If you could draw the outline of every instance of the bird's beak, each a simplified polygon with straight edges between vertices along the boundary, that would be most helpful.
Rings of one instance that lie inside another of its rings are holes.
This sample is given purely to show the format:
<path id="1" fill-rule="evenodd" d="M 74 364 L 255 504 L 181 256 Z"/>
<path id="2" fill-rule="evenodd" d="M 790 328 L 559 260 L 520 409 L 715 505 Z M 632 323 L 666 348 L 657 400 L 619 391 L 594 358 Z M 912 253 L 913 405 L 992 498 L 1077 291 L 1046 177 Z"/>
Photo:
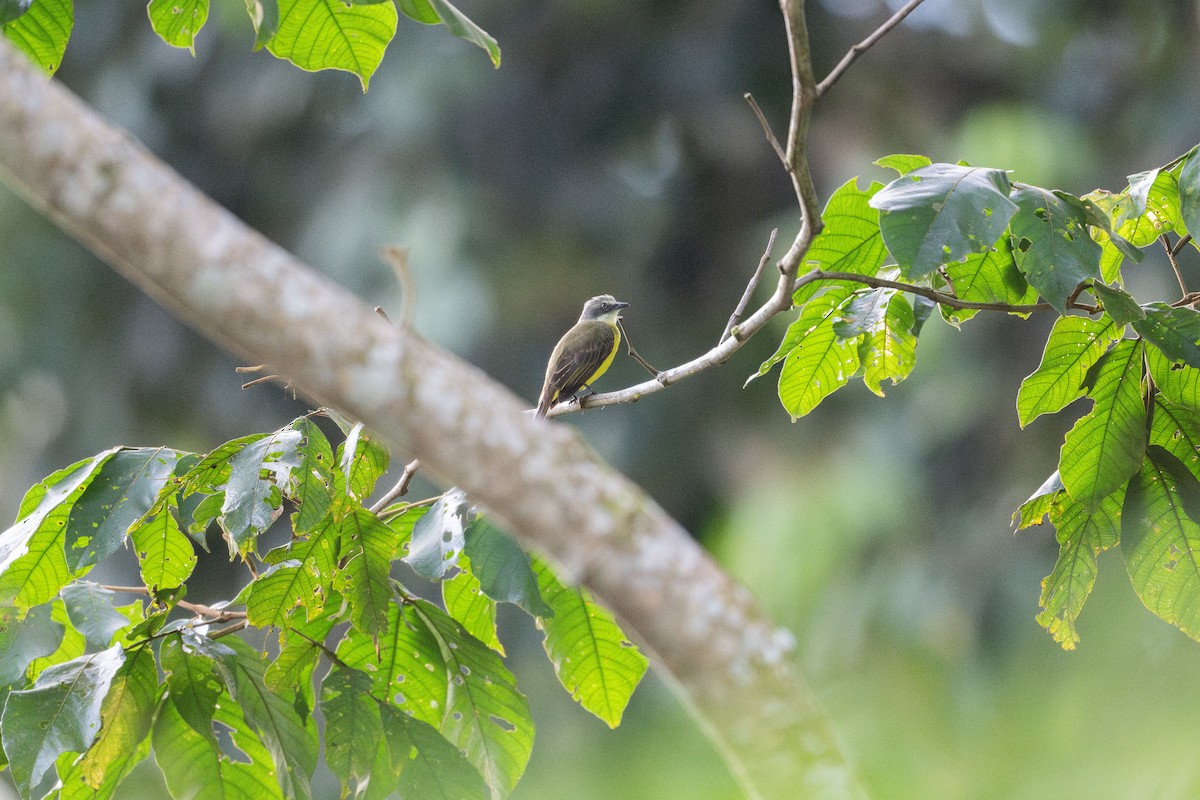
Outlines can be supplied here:
<path id="1" fill-rule="evenodd" d="M 628 307 L 629 307 L 630 303 L 618 301 L 616 301 L 612 304 L 618 309 L 622 309 Z"/>

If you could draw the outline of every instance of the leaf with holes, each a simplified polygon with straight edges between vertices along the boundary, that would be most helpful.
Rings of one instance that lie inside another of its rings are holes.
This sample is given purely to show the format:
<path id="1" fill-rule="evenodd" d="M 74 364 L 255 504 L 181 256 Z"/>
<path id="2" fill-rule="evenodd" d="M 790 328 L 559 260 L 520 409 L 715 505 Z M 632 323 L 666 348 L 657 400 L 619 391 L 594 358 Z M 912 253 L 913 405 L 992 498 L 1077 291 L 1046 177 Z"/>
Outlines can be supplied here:
<path id="1" fill-rule="evenodd" d="M 115 593 L 91 582 L 79 581 L 64 587 L 60 593 L 69 619 L 74 628 L 84 635 L 89 645 L 100 648 L 108 647 L 116 633 L 130 624 L 127 617 L 115 609 L 114 604 Z"/>
<path id="2" fill-rule="evenodd" d="M 1146 358 L 1150 373 L 1156 387 L 1165 399 L 1200 411 L 1200 369 L 1181 363 L 1174 362 L 1166 356 L 1156 347 L 1148 347 L 1146 351 Z"/>
<path id="3" fill-rule="evenodd" d="M 187 49 L 194 54 L 194 39 L 206 22 L 209 10 L 209 0 L 150 0 L 147 9 L 153 30 L 170 46 Z"/>
<path id="4" fill-rule="evenodd" d="M 1200 480 L 1200 411 L 1171 402 L 1159 394 L 1155 399 L 1155 405 L 1149 436 L 1149 444 L 1160 446 L 1172 454 Z"/>
<path id="5" fill-rule="evenodd" d="M 190 576 L 197 562 L 197 557 L 191 540 L 183 533 L 171 512 L 165 509 L 159 513 L 136 524 L 129 533 L 139 562 L 140 572 L 145 586 L 152 591 L 177 588 Z"/>
<path id="6" fill-rule="evenodd" d="M 879 225 L 884 242 L 901 267 L 901 274 L 908 278 L 919 278 L 946 264 L 959 261 L 974 253 L 986 253 L 998 241 L 1018 208 L 1009 197 L 1011 186 L 1005 171 L 948 164 L 932 164 L 914 170 L 894 180 L 871 198 L 870 206 L 880 211 Z"/>
<path id="7" fill-rule="evenodd" d="M 1015 259 L 1018 267 L 1043 298 L 1061 314 L 1065 314 L 1067 299 L 1081 282 L 1090 278 L 1099 278 L 1100 247 L 1091 237 L 1087 224 L 1087 215 L 1076 205 L 1068 202 L 1055 191 L 1019 184 L 1011 195 L 1018 208 L 1010 224 Z"/>
<path id="8" fill-rule="evenodd" d="M 860 358 L 863 368 L 863 382 L 877 396 L 884 396 L 882 386 L 883 380 L 890 380 L 894 386 L 908 377 L 915 365 L 917 338 L 914 332 L 915 316 L 911 305 L 903 294 L 896 294 L 888 300 L 885 313 L 873 329 L 866 333 L 860 346 Z"/>
<path id="9" fill-rule="evenodd" d="M 496 601 L 489 597 L 482 591 L 479 580 L 471 571 L 469 558 L 464 555 L 459 560 L 459 571 L 454 577 L 445 579 L 440 583 L 444 605 L 448 614 L 458 621 L 470 634 L 503 656 L 505 651 L 497 636 L 496 625 Z"/>
<path id="10" fill-rule="evenodd" d="M 365 501 L 373 491 L 378 480 L 387 470 L 390 458 L 388 450 L 373 437 L 367 433 L 361 423 L 357 423 L 349 431 L 344 442 L 338 448 L 336 457 L 339 468 L 345 480 L 345 488 L 348 494 L 361 502 Z"/>
<path id="11" fill-rule="evenodd" d="M 486 517 L 478 516 L 469 524 L 464 533 L 464 554 L 469 558 L 472 572 L 479 580 L 483 592 L 494 601 L 514 603 L 532 616 L 553 616 L 554 612 L 541 598 L 536 577 L 530 565 L 530 559 L 512 539 L 493 525 Z"/>
<path id="12" fill-rule="evenodd" d="M 465 530 L 470 520 L 470 506 L 463 491 L 454 487 L 433 504 L 425 514 L 419 517 L 411 529 L 411 537 L 408 554 L 402 559 L 419 574 L 430 580 L 441 580 L 454 568 L 465 543 Z"/>
<path id="13" fill-rule="evenodd" d="M 340 568 L 335 571 L 333 585 L 349 603 L 351 623 L 361 631 L 373 636 L 386 631 L 388 608 L 392 605 L 393 593 L 390 577 L 391 562 L 394 555 L 394 538 L 391 529 L 366 509 L 358 508 L 338 521 L 340 532 Z"/>
<path id="14" fill-rule="evenodd" d="M 3 34 L 49 75 L 53 75 L 60 66 L 74 23 L 73 0 L 37 0 L 20 16 L 3 25 Z"/>
<path id="15" fill-rule="evenodd" d="M 961 261 L 948 264 L 944 268 L 950 280 L 955 296 L 964 301 L 986 303 L 1002 303 L 1010 305 L 1031 305 L 1037 302 L 1037 291 L 1031 287 L 1016 266 L 1010 242 L 1005 236 L 986 252 L 973 254 Z M 978 312 L 970 309 L 954 309 L 943 305 L 943 312 L 952 321 L 961 322 L 974 316 Z"/>

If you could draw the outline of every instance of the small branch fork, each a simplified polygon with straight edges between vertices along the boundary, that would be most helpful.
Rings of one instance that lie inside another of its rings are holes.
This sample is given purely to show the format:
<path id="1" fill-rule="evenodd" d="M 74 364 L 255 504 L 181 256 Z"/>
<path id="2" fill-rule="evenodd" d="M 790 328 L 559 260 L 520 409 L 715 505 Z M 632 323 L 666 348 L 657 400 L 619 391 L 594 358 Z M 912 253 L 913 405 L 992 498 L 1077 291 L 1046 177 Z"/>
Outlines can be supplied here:
<path id="1" fill-rule="evenodd" d="M 792 83 L 792 101 L 785 145 L 778 140 L 758 103 L 748 94 L 744 96 L 763 129 L 767 141 L 790 177 L 800 210 L 801 224 L 798 234 L 778 263 L 779 272 L 774 291 L 767 301 L 743 319 L 751 299 L 762 280 L 776 244 L 777 230 L 772 232 L 760 261 L 714 348 L 690 361 L 659 373 L 630 348 L 630 354 L 656 377 L 651 380 L 614 392 L 590 395 L 577 402 L 562 403 L 549 411 L 550 417 L 594 407 L 633 402 L 686 378 L 723 363 L 772 318 L 792 308 L 793 293 L 804 284 L 825 280 L 851 281 L 869 286 L 894 288 L 917 294 L 954 308 L 1006 311 L 1024 313 L 1045 308 L 1045 304 L 1017 306 L 995 303 L 973 303 L 933 289 L 870 276 L 813 270 L 797 278 L 806 253 L 822 228 L 818 198 L 807 157 L 808 129 L 813 103 L 837 81 L 850 65 L 916 8 L 923 0 L 911 0 L 865 39 L 851 48 L 819 85 L 814 76 L 803 0 L 779 0 L 786 27 Z"/>

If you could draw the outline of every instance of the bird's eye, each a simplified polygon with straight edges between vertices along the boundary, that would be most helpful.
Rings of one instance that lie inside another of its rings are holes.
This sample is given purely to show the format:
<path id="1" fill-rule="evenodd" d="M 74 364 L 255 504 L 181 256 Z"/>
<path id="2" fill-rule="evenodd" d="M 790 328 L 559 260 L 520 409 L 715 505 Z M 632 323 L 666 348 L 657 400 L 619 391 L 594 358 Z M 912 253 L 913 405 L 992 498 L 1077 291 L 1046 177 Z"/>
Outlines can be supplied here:
<path id="1" fill-rule="evenodd" d="M 606 310 L 610 308 L 610 304 L 606 302 L 605 302 L 601 305 L 602 309 Z"/>

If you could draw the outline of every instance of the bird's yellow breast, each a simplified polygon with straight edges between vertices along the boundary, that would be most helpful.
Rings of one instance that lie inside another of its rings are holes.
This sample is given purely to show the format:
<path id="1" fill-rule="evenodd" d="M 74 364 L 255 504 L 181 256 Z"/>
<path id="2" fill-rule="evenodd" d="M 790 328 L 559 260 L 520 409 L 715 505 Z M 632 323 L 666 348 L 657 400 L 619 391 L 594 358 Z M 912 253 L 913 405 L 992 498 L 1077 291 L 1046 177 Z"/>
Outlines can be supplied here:
<path id="1" fill-rule="evenodd" d="M 584 383 L 589 386 L 606 372 L 614 359 L 620 345 L 621 339 L 620 328 L 614 324 L 609 326 L 612 328 L 614 338 L 611 350 L 607 357 L 602 361 L 595 371 Z"/>

